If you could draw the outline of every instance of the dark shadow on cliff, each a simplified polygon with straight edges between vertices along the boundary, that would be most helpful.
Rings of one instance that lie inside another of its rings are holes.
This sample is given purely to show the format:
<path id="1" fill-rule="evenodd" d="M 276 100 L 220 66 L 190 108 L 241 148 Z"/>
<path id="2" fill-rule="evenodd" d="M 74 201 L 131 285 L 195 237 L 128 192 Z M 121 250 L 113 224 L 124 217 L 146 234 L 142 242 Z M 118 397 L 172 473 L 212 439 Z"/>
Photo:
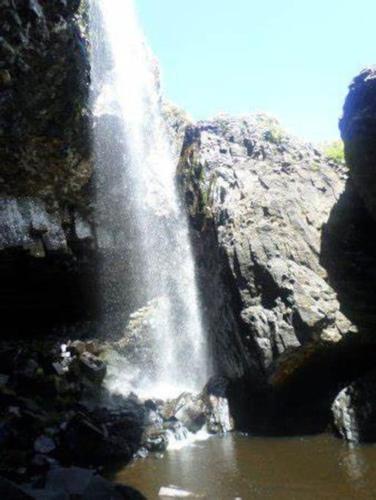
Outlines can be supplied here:
<path id="1" fill-rule="evenodd" d="M 232 410 L 238 429 L 260 435 L 287 436 L 316 434 L 329 430 L 332 423 L 331 406 L 339 391 L 374 365 L 376 357 L 376 346 L 364 342 L 355 334 L 349 336 L 339 344 L 323 347 L 315 352 L 283 382 L 273 385 L 256 385 L 246 376 L 230 384 L 229 396 Z"/>
<path id="2" fill-rule="evenodd" d="M 329 283 L 337 294 L 343 312 L 355 326 L 358 332 L 352 334 L 348 334 L 341 344 L 342 349 L 337 350 L 337 360 L 333 367 L 333 372 L 338 379 L 338 391 L 376 366 L 376 306 L 376 223 L 365 206 L 355 189 L 350 179 L 344 191 L 336 204 L 332 209 L 327 223 L 323 229 L 321 251 L 321 263 L 328 273 Z M 339 366 L 343 366 L 342 375 L 337 370 Z"/>
<path id="3" fill-rule="evenodd" d="M 0 311 L 2 319 L 2 338 L 15 335 L 30 337 L 52 333 L 54 329 L 58 331 L 64 328 L 85 329 L 84 324 L 89 323 L 95 318 L 96 305 L 93 257 L 90 250 L 82 248 L 76 248 L 75 254 L 52 253 L 43 258 L 36 258 L 31 256 L 21 248 L 0 252 L 0 271 L 1 275 L 0 292 L 1 301 L 0 306 Z"/>
<path id="4" fill-rule="evenodd" d="M 363 336 L 372 332 L 376 325 L 376 313 L 375 309 L 376 297 L 376 224 L 353 188 L 351 181 L 348 181 L 346 188 L 337 203 L 332 210 L 328 222 L 323 230 L 321 253 L 321 263 L 328 272 L 329 282 L 336 292 L 343 312 L 358 328 Z"/>
<path id="5" fill-rule="evenodd" d="M 358 331 L 346 334 L 343 340 L 336 344 L 324 345 L 302 361 L 300 368 L 295 369 L 293 373 L 280 383 L 265 387 L 253 385 L 246 376 L 231 385 L 229 394 L 238 428 L 262 434 L 285 435 L 313 434 L 327 430 L 332 423 L 331 406 L 336 396 L 343 388 L 375 367 L 376 363 L 376 313 L 375 309 L 376 299 L 376 224 L 352 186 L 349 180 L 346 188 L 331 212 L 328 221 L 323 230 L 320 263 L 327 270 L 329 283 L 338 296 L 342 311 L 351 321 Z"/>

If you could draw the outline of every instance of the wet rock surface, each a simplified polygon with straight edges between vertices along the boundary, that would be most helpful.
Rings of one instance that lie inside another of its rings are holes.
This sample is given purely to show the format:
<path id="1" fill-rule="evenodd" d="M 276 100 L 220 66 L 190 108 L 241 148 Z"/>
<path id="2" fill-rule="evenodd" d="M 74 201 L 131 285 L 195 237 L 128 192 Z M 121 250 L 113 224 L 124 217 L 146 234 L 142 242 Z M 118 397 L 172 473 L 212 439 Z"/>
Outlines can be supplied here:
<path id="1" fill-rule="evenodd" d="M 140 446 L 144 427 L 145 408 L 136 398 L 117 398 L 116 403 L 108 394 L 102 383 L 106 368 L 103 362 L 98 356 L 100 349 L 97 342 L 89 341 L 71 342 L 62 345 L 45 339 L 34 343 L 18 342 L 2 343 L 0 355 L 2 362 L 0 382 L 0 439 L 1 443 L 0 462 L 0 474 L 11 481 L 32 483 L 37 486 L 51 472 L 62 466 L 67 467 L 66 474 L 70 473 L 72 466 L 91 467 L 87 474 L 93 476 L 95 468 L 129 462 Z"/>
<path id="2" fill-rule="evenodd" d="M 49 2 L 41 0 L 15 2 L 6 0 L 0 4 L 0 177 L 0 269 L 3 278 L 0 284 L 0 312 L 4 320 L 4 335 L 48 333 L 53 327 L 70 324 L 91 322 L 104 317 L 108 318 L 109 330 L 121 329 L 128 315 L 143 304 L 143 297 L 137 301 L 137 284 L 129 260 L 130 230 L 124 231 L 132 218 L 129 205 L 130 196 L 122 183 L 124 173 L 117 156 L 118 148 L 123 148 L 117 114 L 93 116 L 89 103 L 90 67 L 90 41 L 88 37 L 88 3 L 80 0 Z M 188 118 L 182 110 L 163 99 L 163 112 L 177 159 L 180 151 Z M 95 137 L 101 143 L 103 171 L 94 170 L 93 136 L 101 130 L 106 137 Z M 102 277 L 111 291 L 98 303 L 94 291 L 102 285 Z M 114 213 L 125 213 L 120 225 L 116 223 Z M 159 71 L 156 63 L 156 86 L 160 92 Z"/>

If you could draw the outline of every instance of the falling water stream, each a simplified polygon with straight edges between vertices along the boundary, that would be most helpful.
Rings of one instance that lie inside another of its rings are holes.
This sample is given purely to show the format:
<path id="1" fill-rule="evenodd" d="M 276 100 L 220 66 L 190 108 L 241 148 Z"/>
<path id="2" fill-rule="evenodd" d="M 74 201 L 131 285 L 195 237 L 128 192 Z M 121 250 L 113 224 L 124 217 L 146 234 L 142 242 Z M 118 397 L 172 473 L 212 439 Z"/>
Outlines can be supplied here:
<path id="1" fill-rule="evenodd" d="M 93 0 L 91 11 L 91 36 L 93 47 L 92 82 L 96 91 L 94 107 L 96 116 L 116 115 L 120 121 L 113 141 L 124 146 L 116 151 L 121 168 L 120 183 L 127 201 L 127 213 L 117 213 L 113 215 L 123 227 L 131 246 L 129 265 L 136 276 L 136 294 L 143 298 L 144 306 L 152 304 L 154 309 L 153 324 L 150 341 L 152 345 L 152 363 L 144 366 L 132 366 L 132 360 L 116 360 L 113 369 L 110 389 L 125 392 L 131 389 L 140 394 L 164 398 L 175 396 L 186 390 L 194 392 L 202 389 L 207 379 L 208 361 L 195 280 L 195 272 L 185 211 L 180 205 L 175 176 L 177 163 L 162 112 L 158 70 L 153 56 L 146 43 L 138 22 L 133 0 Z M 98 159 L 103 158 L 103 139 L 110 142 L 114 129 L 107 131 L 98 118 L 94 143 Z"/>

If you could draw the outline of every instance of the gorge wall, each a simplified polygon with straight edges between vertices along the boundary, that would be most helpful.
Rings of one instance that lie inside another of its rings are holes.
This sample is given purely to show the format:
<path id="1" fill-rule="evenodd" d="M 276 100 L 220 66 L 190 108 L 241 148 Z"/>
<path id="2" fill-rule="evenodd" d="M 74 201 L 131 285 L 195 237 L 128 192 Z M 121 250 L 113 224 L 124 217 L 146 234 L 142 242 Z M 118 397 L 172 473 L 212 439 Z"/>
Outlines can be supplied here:
<path id="1" fill-rule="evenodd" d="M 0 262 L 2 277 L 0 288 L 2 316 L 4 320 L 4 332 L 33 332 L 60 322 L 76 321 L 82 317 L 83 311 L 89 311 L 90 298 L 82 284 L 84 278 L 91 280 L 90 256 L 93 234 L 87 215 L 90 210 L 90 179 L 93 171 L 90 163 L 89 114 L 87 104 L 89 84 L 89 70 L 88 55 L 82 20 L 78 13 L 81 2 L 74 0 L 52 2 L 32 0 L 16 1 L 1 2 L 0 51 Z"/>
<path id="2" fill-rule="evenodd" d="M 345 165 L 328 159 L 311 145 L 303 143 L 285 133 L 276 121 L 263 115 L 235 119 L 224 116 L 210 122 L 202 122 L 188 128 L 179 169 L 181 182 L 191 220 L 203 300 L 217 369 L 234 381 L 230 394 L 240 427 L 275 433 L 315 432 L 325 429 L 332 420 L 330 408 L 336 394 L 348 384 L 375 367 L 375 244 L 371 236 L 375 231 L 373 190 L 375 95 L 374 70 L 366 70 L 352 82 L 341 122 L 349 171 Z M 374 417 L 373 409 L 365 411 L 368 424 Z M 358 405 L 373 405 L 366 396 Z M 358 406 L 354 395 L 353 406 Z"/>
<path id="3" fill-rule="evenodd" d="M 376 108 L 375 72 L 369 69 L 353 81 L 340 125 L 349 169 L 326 158 L 322 152 L 284 132 L 278 122 L 263 115 L 241 118 L 224 117 L 191 125 L 179 111 L 166 104 L 166 118 L 180 150 L 182 135 L 186 134 L 177 173 L 188 211 L 204 314 L 217 374 L 229 379 L 229 394 L 238 426 L 265 432 L 312 432 L 322 430 L 331 422 L 330 406 L 338 393 L 375 366 L 376 346 L 374 340 L 375 249 L 371 235 L 375 229 L 376 201 L 373 176 Z M 88 107 L 90 70 L 84 12 L 78 0 L 1 2 L 0 63 L 0 226 L 1 312 L 5 322 L 4 333 L 32 334 L 97 318 L 97 306 L 92 291 L 97 285 L 97 266 L 112 276 L 115 293 L 109 297 L 108 309 L 117 311 L 125 304 L 126 315 L 138 307 L 129 288 L 125 296 L 118 293 L 120 281 L 131 271 L 130 263 L 119 258 L 123 250 L 112 245 L 119 228 L 112 227 L 111 210 L 119 210 L 127 200 L 118 195 L 111 179 L 99 172 L 93 172 L 90 139 L 94 122 Z M 112 208 L 97 206 L 101 188 L 113 188 Z M 103 116 L 110 128 L 117 128 L 115 116 Z M 107 151 L 109 168 L 116 174 L 109 143 Z"/>
<path id="4" fill-rule="evenodd" d="M 263 115 L 237 119 L 222 117 L 212 122 L 202 122 L 188 129 L 180 166 L 181 178 L 192 222 L 198 266 L 210 334 L 218 370 L 237 382 L 232 392 L 235 409 L 241 408 L 239 424 L 264 431 L 299 432 L 320 428 L 328 419 L 330 397 L 334 397 L 341 374 L 331 374 L 333 356 L 355 328 L 342 313 L 335 293 L 328 283 L 328 276 L 320 261 L 322 230 L 334 205 L 342 192 L 347 174 L 344 166 L 329 162 L 317 149 L 286 134 L 275 120 Z"/>

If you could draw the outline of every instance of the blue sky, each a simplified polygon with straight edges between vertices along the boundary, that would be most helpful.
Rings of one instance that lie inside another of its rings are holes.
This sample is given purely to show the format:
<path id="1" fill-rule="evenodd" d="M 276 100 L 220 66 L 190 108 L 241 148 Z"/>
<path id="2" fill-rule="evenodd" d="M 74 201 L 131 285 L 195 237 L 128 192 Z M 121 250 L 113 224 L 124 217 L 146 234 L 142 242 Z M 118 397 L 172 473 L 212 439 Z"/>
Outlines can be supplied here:
<path id="1" fill-rule="evenodd" d="M 167 96 L 197 119 L 210 117 L 221 111 L 236 114 L 257 111 L 266 111 L 277 117 L 286 128 L 295 134 L 314 141 L 330 140 L 338 137 L 338 121 L 349 83 L 362 67 L 376 63 L 376 0 L 239 0 L 135 0 L 141 23 L 150 45 L 160 62 L 164 89 Z"/>

